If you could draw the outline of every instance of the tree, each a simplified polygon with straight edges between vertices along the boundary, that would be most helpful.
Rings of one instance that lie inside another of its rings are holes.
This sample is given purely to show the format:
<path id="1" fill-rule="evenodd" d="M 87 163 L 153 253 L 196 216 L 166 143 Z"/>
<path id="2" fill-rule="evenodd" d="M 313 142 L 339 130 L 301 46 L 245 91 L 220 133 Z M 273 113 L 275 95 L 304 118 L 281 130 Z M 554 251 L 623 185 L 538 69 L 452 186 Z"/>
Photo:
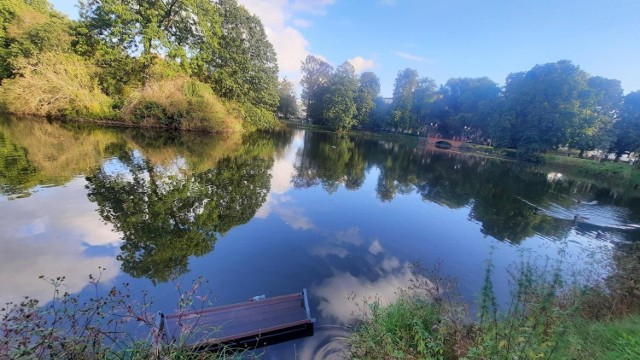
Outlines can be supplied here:
<path id="1" fill-rule="evenodd" d="M 278 71 L 276 53 L 266 36 L 263 25 L 258 17 L 251 14 L 235 0 L 219 0 L 217 3 L 221 20 L 221 34 L 217 51 L 208 65 L 212 70 L 209 81 L 217 94 L 228 99 L 240 101 L 272 112 L 276 110 L 278 103 Z"/>
<path id="2" fill-rule="evenodd" d="M 323 100 L 328 90 L 333 70 L 331 65 L 317 57 L 308 55 L 303 62 L 301 68 L 302 78 L 301 82 L 302 90 L 301 96 L 306 108 L 306 119 L 318 124 L 325 124 L 322 117 L 323 109 Z"/>
<path id="3" fill-rule="evenodd" d="M 417 86 L 418 72 L 413 69 L 407 68 L 399 72 L 395 80 L 394 86 L 392 108 L 392 125 L 395 129 L 402 130 L 409 130 L 415 128 L 417 124 L 416 117 L 412 110 L 413 110 L 413 93 Z"/>
<path id="4" fill-rule="evenodd" d="M 296 97 L 294 91 L 294 87 L 293 83 L 289 81 L 285 78 L 279 84 L 279 102 L 277 110 L 278 112 L 284 119 L 289 120 L 291 116 L 297 117 L 298 111 Z"/>
<path id="5" fill-rule="evenodd" d="M 207 57 L 214 53 L 217 48 L 217 41 L 220 31 L 220 20 L 215 3 L 207 0 L 80 0 L 80 16 L 92 36 L 100 39 L 106 43 L 123 49 L 130 54 L 139 53 L 147 69 L 158 55 L 171 59 L 176 59 L 178 63 L 188 67 L 192 58 L 206 61 Z"/>
<path id="6" fill-rule="evenodd" d="M 480 78 L 457 78 L 449 79 L 445 85 L 440 89 L 440 96 L 438 101 L 442 103 L 440 106 L 440 113 L 438 119 L 440 125 L 439 129 L 447 136 L 467 136 L 472 133 L 477 134 L 488 134 L 489 126 L 489 120 L 495 113 L 500 93 L 500 89 L 496 83 L 486 77 Z"/>
<path id="7" fill-rule="evenodd" d="M 614 139 L 613 126 L 618 119 L 622 102 L 623 91 L 620 82 L 616 80 L 607 79 L 602 77 L 592 77 L 587 80 L 587 88 L 582 93 L 580 97 L 580 106 L 579 115 L 569 132 L 569 139 L 568 146 L 580 150 L 579 156 L 582 157 L 585 151 L 589 150 L 598 149 L 605 150 L 609 149 Z"/>
<path id="8" fill-rule="evenodd" d="M 0 80 L 17 75 L 19 64 L 32 59 L 43 52 L 69 53 L 71 49 L 71 33 L 72 23 L 60 13 L 56 12 L 47 0 L 10 0 L 0 3 Z"/>
<path id="9" fill-rule="evenodd" d="M 620 119 L 616 122 L 614 126 L 616 138 L 613 148 L 618 156 L 622 154 L 626 151 L 636 151 L 640 150 L 640 91 L 636 91 L 628 94 L 624 97 L 622 108 L 620 114 Z"/>
<path id="10" fill-rule="evenodd" d="M 580 125 L 583 120 L 581 116 L 581 97 L 587 88 L 588 75 L 569 61 L 563 60 L 558 62 L 541 65 L 537 65 L 527 72 L 511 74 L 507 77 L 504 94 L 505 102 L 503 111 L 501 115 L 498 144 L 502 146 L 509 146 L 517 148 L 519 153 L 525 155 L 541 152 L 568 143 L 570 139 L 570 131 L 572 127 Z"/>
<path id="11" fill-rule="evenodd" d="M 331 78 L 329 89 L 323 100 L 323 117 L 329 126 L 336 130 L 342 131 L 348 130 L 356 124 L 354 117 L 356 114 L 356 109 L 355 98 L 358 85 L 354 67 L 347 61 L 338 67 Z"/>
<path id="12" fill-rule="evenodd" d="M 418 80 L 416 88 L 413 95 L 413 113 L 417 116 L 417 121 L 421 126 L 425 126 L 431 123 L 434 119 L 433 108 L 433 104 L 437 99 L 439 95 L 437 91 L 435 80 L 427 77 L 423 77 Z"/>
<path id="13" fill-rule="evenodd" d="M 375 100 L 380 92 L 380 83 L 378 77 L 372 72 L 364 72 L 360 75 L 357 93 L 355 100 L 356 108 L 356 113 L 355 118 L 358 125 L 365 126 L 370 122 L 372 114 L 376 107 Z"/>

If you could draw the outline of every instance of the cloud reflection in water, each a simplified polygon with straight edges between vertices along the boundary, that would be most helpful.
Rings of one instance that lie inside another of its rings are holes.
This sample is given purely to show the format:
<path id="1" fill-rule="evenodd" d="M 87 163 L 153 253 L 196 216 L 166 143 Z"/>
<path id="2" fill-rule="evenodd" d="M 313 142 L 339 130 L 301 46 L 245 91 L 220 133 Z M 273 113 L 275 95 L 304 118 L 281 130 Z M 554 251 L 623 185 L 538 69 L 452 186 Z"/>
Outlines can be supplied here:
<path id="1" fill-rule="evenodd" d="M 0 253 L 0 286 L 3 290 L 0 296 L 0 303 L 19 300 L 26 296 L 44 301 L 51 299 L 52 287 L 39 278 L 40 274 L 49 277 L 65 276 L 63 292 L 75 293 L 80 292 L 88 283 L 88 275 L 97 273 L 99 267 L 106 268 L 101 280 L 105 284 L 110 283 L 119 273 L 119 264 L 112 251 L 120 245 L 120 237 L 118 233 L 113 232 L 111 226 L 104 224 L 95 211 L 96 206 L 87 199 L 84 178 L 75 178 L 64 187 L 44 189 L 35 193 L 31 197 L 9 201 L 5 199 L 0 200 L 0 213 L 4 214 L 0 221 L 0 226 L 3 230 L 0 240 L 3 249 Z"/>

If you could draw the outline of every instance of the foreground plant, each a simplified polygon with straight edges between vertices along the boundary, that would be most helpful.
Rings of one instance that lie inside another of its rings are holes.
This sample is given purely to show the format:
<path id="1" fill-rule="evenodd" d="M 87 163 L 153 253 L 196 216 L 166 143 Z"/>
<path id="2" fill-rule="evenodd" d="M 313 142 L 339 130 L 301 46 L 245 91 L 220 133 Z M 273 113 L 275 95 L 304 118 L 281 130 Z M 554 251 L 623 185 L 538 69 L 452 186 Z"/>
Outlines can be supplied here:
<path id="1" fill-rule="evenodd" d="M 163 343 L 161 347 L 153 344 L 152 333 L 156 314 L 151 311 L 153 301 L 144 290 L 137 300 L 133 300 L 128 282 L 110 289 L 107 294 L 100 294 L 99 288 L 101 276 L 105 269 L 100 268 L 97 276 L 89 275 L 89 282 L 95 292 L 94 296 L 84 302 L 79 296 L 60 291 L 64 285 L 65 277 L 48 278 L 41 276 L 43 280 L 51 284 L 53 288 L 53 296 L 51 301 L 43 306 L 37 299 L 26 298 L 19 303 L 7 303 L 0 311 L 0 358 L 75 359 L 142 359 L 161 358 L 184 359 L 194 357 L 215 359 L 235 354 L 225 349 L 225 354 L 216 353 L 200 354 L 188 347 L 182 339 Z M 188 287 L 183 289 L 178 283 L 177 288 L 180 293 L 177 308 L 178 314 L 204 307 L 207 303 L 207 294 L 200 295 L 203 279 L 199 278 Z M 130 330 L 134 326 L 146 328 L 149 335 L 145 338 L 135 338 Z"/>
<path id="2" fill-rule="evenodd" d="M 537 265 L 529 261 L 522 261 L 511 269 L 511 300 L 502 306 L 497 302 L 492 282 L 493 264 L 489 262 L 477 305 L 477 321 L 471 321 L 466 308 L 451 295 L 451 290 L 432 285 L 440 283 L 437 275 L 432 283 L 419 275 L 410 289 L 402 290 L 397 301 L 385 307 L 376 299 L 364 302 L 360 317 L 362 322 L 348 339 L 350 356 L 355 359 L 391 358 L 402 359 L 576 359 L 584 358 L 605 359 L 640 359 L 640 321 L 637 309 L 640 299 L 625 298 L 622 310 L 621 287 L 627 288 L 628 278 L 615 273 L 608 278 L 605 287 L 602 283 L 584 284 L 567 282 L 559 265 Z M 415 292 L 416 288 L 428 291 Z"/>

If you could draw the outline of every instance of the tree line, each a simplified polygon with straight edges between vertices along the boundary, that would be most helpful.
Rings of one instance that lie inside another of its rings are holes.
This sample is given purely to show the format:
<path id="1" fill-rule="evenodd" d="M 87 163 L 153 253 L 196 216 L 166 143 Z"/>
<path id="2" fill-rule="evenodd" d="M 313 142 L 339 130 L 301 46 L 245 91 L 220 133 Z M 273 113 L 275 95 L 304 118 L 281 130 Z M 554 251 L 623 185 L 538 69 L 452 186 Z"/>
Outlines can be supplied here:
<path id="1" fill-rule="evenodd" d="M 0 105 L 5 112 L 58 117 L 107 119 L 145 125 L 160 125 L 174 128 L 225 131 L 274 126 L 278 101 L 278 70 L 275 51 L 267 39 L 262 22 L 234 0 L 84 0 L 78 2 L 81 17 L 75 22 L 55 10 L 47 0 L 4 0 L 0 4 Z"/>
<path id="2" fill-rule="evenodd" d="M 354 128 L 438 136 L 500 147 L 517 149 L 520 155 L 534 154 L 561 147 L 578 150 L 580 157 L 589 150 L 614 151 L 619 155 L 627 151 L 632 152 L 640 149 L 640 91 L 632 92 L 624 96 L 619 80 L 590 75 L 567 60 L 534 66 L 530 71 L 509 74 L 503 87 L 486 77 L 474 78 L 453 78 L 439 86 L 430 77 L 420 77 L 417 70 L 408 68 L 398 72 L 391 100 L 380 97 L 379 78 L 373 72 L 364 72 L 358 76 L 347 61 L 335 69 L 325 61 L 315 56 L 308 56 L 302 63 L 301 98 L 308 121 L 342 131 Z"/>

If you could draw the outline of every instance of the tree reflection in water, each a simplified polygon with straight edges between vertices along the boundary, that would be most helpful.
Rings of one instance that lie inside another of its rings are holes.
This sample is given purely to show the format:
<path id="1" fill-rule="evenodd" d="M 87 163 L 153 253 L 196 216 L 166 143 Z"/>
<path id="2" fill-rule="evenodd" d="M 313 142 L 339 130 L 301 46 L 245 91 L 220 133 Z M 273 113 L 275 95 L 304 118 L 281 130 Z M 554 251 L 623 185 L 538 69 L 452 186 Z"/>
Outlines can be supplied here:
<path id="1" fill-rule="evenodd" d="M 114 172 L 103 166 L 93 175 L 87 177 L 88 198 L 99 205 L 98 212 L 104 221 L 112 224 L 122 235 L 123 243 L 118 259 L 122 264 L 122 270 L 135 277 L 146 277 L 154 282 L 164 282 L 188 272 L 188 257 L 193 256 L 202 256 L 212 251 L 218 235 L 223 234 L 238 225 L 248 222 L 264 202 L 270 187 L 270 170 L 273 164 L 272 158 L 249 154 L 241 151 L 239 155 L 222 157 L 214 167 L 201 171 L 191 171 L 182 167 L 163 167 L 154 165 L 148 160 L 130 151 L 119 154 L 118 159 L 125 170 Z"/>

